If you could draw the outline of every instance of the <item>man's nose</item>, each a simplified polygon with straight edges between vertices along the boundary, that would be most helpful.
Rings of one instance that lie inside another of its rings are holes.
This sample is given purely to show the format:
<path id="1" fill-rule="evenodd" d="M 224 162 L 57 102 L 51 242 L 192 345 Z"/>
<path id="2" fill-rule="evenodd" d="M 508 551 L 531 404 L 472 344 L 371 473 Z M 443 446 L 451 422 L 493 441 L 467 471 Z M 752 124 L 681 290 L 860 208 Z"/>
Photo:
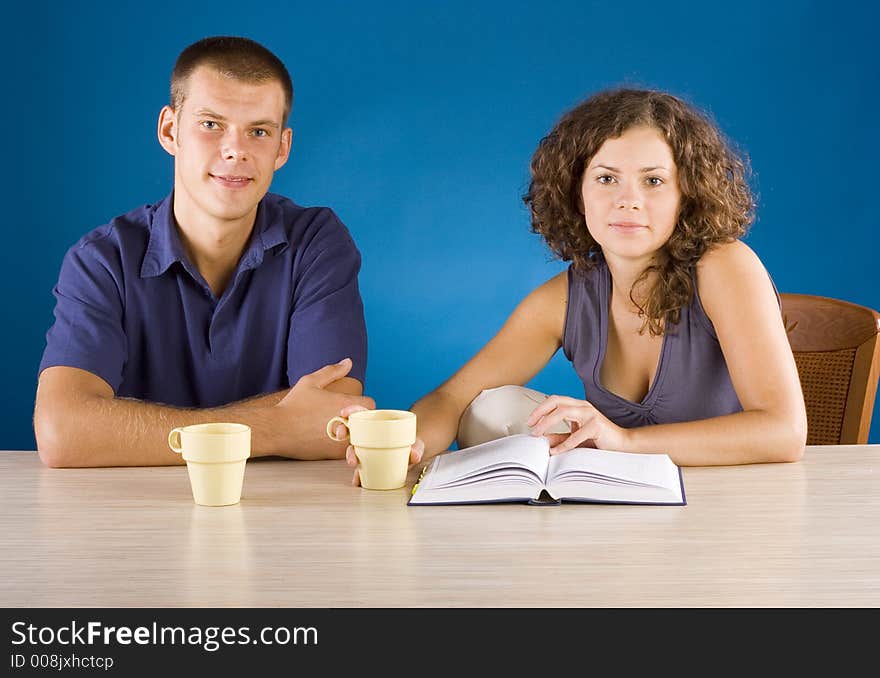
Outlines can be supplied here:
<path id="1" fill-rule="evenodd" d="M 234 130 L 229 130 L 224 136 L 221 151 L 223 159 L 237 161 L 247 159 L 247 153 L 244 139 L 241 134 Z"/>

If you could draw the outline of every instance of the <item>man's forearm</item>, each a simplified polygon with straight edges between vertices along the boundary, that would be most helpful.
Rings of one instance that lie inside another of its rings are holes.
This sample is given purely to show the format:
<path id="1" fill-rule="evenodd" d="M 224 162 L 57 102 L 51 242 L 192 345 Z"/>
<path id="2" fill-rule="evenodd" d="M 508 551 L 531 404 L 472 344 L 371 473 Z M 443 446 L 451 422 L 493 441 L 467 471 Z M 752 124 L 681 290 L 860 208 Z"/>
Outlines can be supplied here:
<path id="1" fill-rule="evenodd" d="M 168 448 L 168 435 L 172 428 L 211 422 L 246 423 L 251 429 L 252 456 L 277 455 L 299 459 L 342 459 L 347 445 L 330 439 L 325 432 L 325 424 L 344 407 L 355 405 L 371 408 L 376 406 L 371 398 L 361 396 L 362 387 L 359 381 L 346 377 L 352 362 L 345 360 L 303 376 L 289 389 L 209 409 L 181 408 L 114 396 L 109 384 L 88 371 L 61 366 L 47 368 L 39 376 L 34 417 L 34 427 L 41 459 L 49 466 L 89 467 L 181 464 L 183 460 Z"/>
<path id="2" fill-rule="evenodd" d="M 284 397 L 288 393 L 288 389 L 284 389 L 273 393 L 269 393 L 249 398 L 227 406 L 223 406 L 215 409 L 223 409 L 223 407 L 234 407 L 238 406 L 243 407 L 264 407 L 277 405 Z"/>
<path id="3" fill-rule="evenodd" d="M 36 426 L 38 446 L 45 462 L 51 466 L 92 467 L 105 466 L 145 466 L 183 464 L 182 456 L 170 451 L 167 440 L 169 431 L 176 427 L 212 422 L 234 422 L 248 424 L 252 430 L 252 456 L 279 454 L 281 450 L 273 435 L 273 409 L 285 392 L 270 394 L 225 406 L 207 409 L 185 409 L 130 399 L 93 397 L 72 399 L 66 403 L 64 416 L 53 415 L 53 426 Z"/>

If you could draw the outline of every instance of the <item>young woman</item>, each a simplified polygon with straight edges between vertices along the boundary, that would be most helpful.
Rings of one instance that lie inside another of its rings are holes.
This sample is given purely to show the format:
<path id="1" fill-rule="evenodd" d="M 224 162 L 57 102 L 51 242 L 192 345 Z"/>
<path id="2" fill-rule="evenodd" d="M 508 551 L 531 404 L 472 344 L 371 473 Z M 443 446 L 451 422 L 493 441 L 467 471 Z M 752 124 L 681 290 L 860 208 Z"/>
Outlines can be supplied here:
<path id="1" fill-rule="evenodd" d="M 746 181 L 746 166 L 707 117 L 671 94 L 625 89 L 598 93 L 566 113 L 541 142 L 532 159 L 530 187 L 524 199 L 531 212 L 532 227 L 570 267 L 531 292 L 515 310 L 495 337 L 447 381 L 413 405 L 419 421 L 419 438 L 410 456 L 413 464 L 446 450 L 457 436 L 462 447 L 520 430 L 549 437 L 554 455 L 582 445 L 622 451 L 667 453 L 678 465 L 719 465 L 800 460 L 806 440 L 806 413 L 797 371 L 785 332 L 775 287 L 757 255 L 740 240 L 753 218 L 753 199 Z M 561 346 L 584 384 L 585 400 L 518 389 L 537 374 Z M 357 465 L 349 448 L 348 463 Z"/>

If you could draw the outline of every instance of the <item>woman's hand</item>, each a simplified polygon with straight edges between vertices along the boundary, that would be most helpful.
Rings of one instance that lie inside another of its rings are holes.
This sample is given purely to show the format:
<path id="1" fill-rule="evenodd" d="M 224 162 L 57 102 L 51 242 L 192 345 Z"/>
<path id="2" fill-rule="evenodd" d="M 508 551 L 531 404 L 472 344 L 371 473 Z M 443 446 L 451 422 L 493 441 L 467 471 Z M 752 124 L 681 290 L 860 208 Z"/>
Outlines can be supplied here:
<path id="1" fill-rule="evenodd" d="M 527 422 L 533 436 L 540 436 L 560 422 L 567 422 L 571 428 L 571 434 L 546 434 L 551 446 L 550 454 L 554 455 L 579 447 L 593 447 L 607 450 L 628 451 L 629 437 L 628 430 L 618 426 L 609 420 L 588 401 L 562 396 L 553 395 L 549 397 L 532 412 Z"/>
<path id="2" fill-rule="evenodd" d="M 354 486 L 360 486 L 360 478 L 358 466 L 358 461 L 353 446 L 349 445 L 346 450 L 346 461 L 348 465 L 354 468 L 351 484 Z M 423 441 L 417 438 L 410 451 L 410 468 L 421 460 L 424 453 L 425 446 Z M 347 418 L 351 413 L 368 409 L 357 405 L 353 405 L 343 408 L 340 412 L 340 416 Z M 347 437 L 348 431 L 344 425 L 339 424 L 335 431 L 336 438 L 342 438 Z"/>

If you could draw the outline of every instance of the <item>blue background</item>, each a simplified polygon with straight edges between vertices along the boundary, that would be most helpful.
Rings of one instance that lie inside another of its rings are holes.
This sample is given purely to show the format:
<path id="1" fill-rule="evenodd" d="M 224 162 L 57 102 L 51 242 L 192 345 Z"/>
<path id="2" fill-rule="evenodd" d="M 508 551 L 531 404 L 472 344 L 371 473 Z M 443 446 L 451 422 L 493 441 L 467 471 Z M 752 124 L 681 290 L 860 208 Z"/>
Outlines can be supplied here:
<path id="1" fill-rule="evenodd" d="M 763 260 L 780 290 L 837 297 L 880 309 L 880 292 L 876 283 L 878 91 L 877 10 L 861 3 L 739 2 L 708 8 L 685 3 L 519 2 L 354 3 L 218 2 L 86 3 L 30 3 L 4 30 L 5 93 L 3 191 L 7 221 L 2 270 L 7 326 L 0 336 L 4 370 L 1 449 L 35 449 L 31 420 L 38 365 L 54 305 L 51 293 L 63 254 L 83 233 L 138 205 L 159 200 L 171 190 L 172 160 L 159 146 L 154 131 L 174 61 L 183 47 L 209 34 L 240 34 L 264 43 L 286 62 L 295 85 L 293 154 L 271 188 L 305 205 L 331 205 L 350 229 L 365 258 L 360 278 L 371 345 L 366 389 L 382 407 L 405 407 L 442 382 L 495 333 L 523 295 L 563 268 L 530 230 L 522 200 L 531 152 L 563 111 L 597 89 L 624 84 L 666 89 L 704 108 L 751 158 L 759 204 L 757 221 L 746 240 Z M 539 389 L 583 397 L 581 385 L 560 352 L 531 385 Z M 871 442 L 880 442 L 880 403 L 874 414 Z"/>

